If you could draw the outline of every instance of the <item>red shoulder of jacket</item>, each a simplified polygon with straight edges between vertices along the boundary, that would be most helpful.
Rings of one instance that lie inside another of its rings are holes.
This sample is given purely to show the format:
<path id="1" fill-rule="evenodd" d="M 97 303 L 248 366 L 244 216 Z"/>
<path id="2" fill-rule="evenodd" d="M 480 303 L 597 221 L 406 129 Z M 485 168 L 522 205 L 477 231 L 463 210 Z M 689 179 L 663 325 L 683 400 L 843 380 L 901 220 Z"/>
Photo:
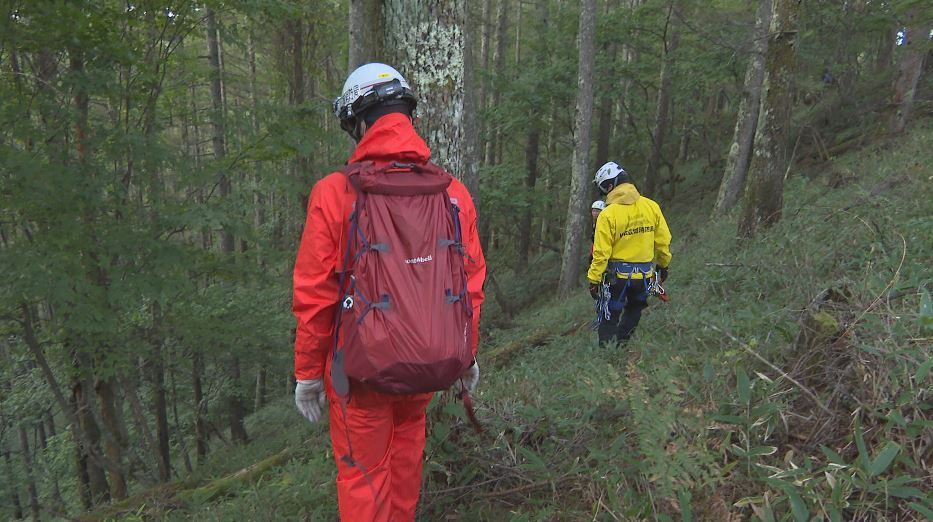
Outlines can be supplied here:
<path id="1" fill-rule="evenodd" d="M 460 208 L 464 210 L 473 210 L 474 207 L 471 195 L 466 187 L 461 181 L 454 177 L 447 189 L 448 194 L 451 198 L 452 203 L 456 204 Z"/>
<path id="2" fill-rule="evenodd" d="M 319 189 L 322 191 L 330 192 L 337 191 L 344 191 L 347 185 L 346 176 L 340 171 L 335 171 L 316 182 L 313 190 Z"/>
<path id="3" fill-rule="evenodd" d="M 342 207 L 345 199 L 356 195 L 350 186 L 345 175 L 339 171 L 335 171 L 315 183 L 312 189 L 309 204 L 316 203 L 323 208 Z"/>

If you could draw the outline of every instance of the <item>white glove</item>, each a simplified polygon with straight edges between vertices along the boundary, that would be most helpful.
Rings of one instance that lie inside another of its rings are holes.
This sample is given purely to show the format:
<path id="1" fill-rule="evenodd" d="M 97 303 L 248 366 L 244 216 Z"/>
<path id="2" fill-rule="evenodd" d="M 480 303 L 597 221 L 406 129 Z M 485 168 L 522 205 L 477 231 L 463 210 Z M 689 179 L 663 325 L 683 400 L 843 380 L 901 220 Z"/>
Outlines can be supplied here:
<path id="1" fill-rule="evenodd" d="M 326 403 L 326 395 L 324 391 L 323 379 L 314 379 L 310 380 L 298 380 L 295 391 L 295 402 L 298 409 L 303 416 L 313 423 L 317 422 L 322 417 L 322 409 Z"/>
<path id="2" fill-rule="evenodd" d="M 472 394 L 478 383 L 479 382 L 480 374 L 478 363 L 474 360 L 473 364 L 462 373 L 460 380 L 466 388 L 468 392 Z"/>

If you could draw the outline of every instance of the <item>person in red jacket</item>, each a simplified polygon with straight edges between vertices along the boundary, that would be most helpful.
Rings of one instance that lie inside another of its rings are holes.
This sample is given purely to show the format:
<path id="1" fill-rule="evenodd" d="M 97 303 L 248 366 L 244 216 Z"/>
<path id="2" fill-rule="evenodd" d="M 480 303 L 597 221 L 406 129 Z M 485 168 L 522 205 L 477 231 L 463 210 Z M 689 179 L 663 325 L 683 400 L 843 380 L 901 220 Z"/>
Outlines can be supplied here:
<path id="1" fill-rule="evenodd" d="M 342 521 L 413 521 L 420 492 L 423 453 L 425 442 L 425 413 L 432 394 L 390 395 L 373 390 L 362 383 L 353 382 L 351 399 L 344 405 L 329 408 L 330 433 L 336 462 L 338 505 Z M 331 382 L 330 371 L 336 309 L 339 301 L 338 274 L 342 268 L 348 224 L 357 195 L 344 174 L 336 171 L 315 184 L 310 195 L 306 221 L 294 270 L 293 312 L 297 320 L 295 347 L 296 406 L 310 422 L 318 421 L 327 402 L 337 405 L 339 400 Z M 374 161 L 377 165 L 395 162 L 424 164 L 430 159 L 430 150 L 414 128 L 410 117 L 417 103 L 407 82 L 393 67 L 374 63 L 362 66 L 350 74 L 334 107 L 342 127 L 358 143 L 347 163 Z M 471 347 L 475 358 L 486 267 L 478 236 L 477 213 L 467 188 L 455 178 L 446 191 L 460 210 L 467 277 L 467 289 L 473 306 Z M 479 380 L 479 367 L 475 363 L 460 378 L 471 392 Z"/>

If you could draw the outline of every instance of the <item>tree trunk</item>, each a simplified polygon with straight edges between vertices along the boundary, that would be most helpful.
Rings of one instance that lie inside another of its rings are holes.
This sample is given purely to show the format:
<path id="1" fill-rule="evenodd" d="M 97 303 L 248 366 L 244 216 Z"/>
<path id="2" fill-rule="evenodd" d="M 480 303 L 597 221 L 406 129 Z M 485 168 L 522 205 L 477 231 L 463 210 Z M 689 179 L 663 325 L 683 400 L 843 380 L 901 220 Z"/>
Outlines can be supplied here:
<path id="1" fill-rule="evenodd" d="M 617 123 L 619 140 L 618 141 L 618 150 L 621 155 L 624 151 L 624 137 L 626 134 L 625 128 L 630 129 L 634 135 L 636 128 L 629 99 L 633 82 L 634 74 L 631 70 L 631 66 L 637 61 L 638 53 L 636 48 L 625 42 L 622 46 L 622 59 L 626 69 L 621 81 L 621 98 L 619 101 L 619 113 Z M 634 16 L 636 10 L 641 4 L 643 0 L 627 0 L 627 8 L 631 11 L 630 16 Z"/>
<path id="2" fill-rule="evenodd" d="M 739 235 L 744 238 L 754 237 L 758 230 L 780 220 L 783 202 L 783 181 L 788 164 L 788 144 L 791 119 L 792 100 L 791 96 L 796 70 L 796 42 L 801 0 L 774 0 L 773 4 L 762 97 L 753 156 L 749 171 Z"/>
<path id="3" fill-rule="evenodd" d="M 20 443 L 20 450 L 27 482 L 27 489 L 29 496 L 30 508 L 32 519 L 36 521 L 40 520 L 40 509 L 36 484 L 33 472 L 35 465 L 29 446 L 29 440 L 27 432 L 24 425 L 21 423 L 17 426 Z"/>
<path id="4" fill-rule="evenodd" d="M 598 127 L 595 166 L 601 166 L 608 161 L 612 130 L 614 100 L 618 96 L 617 91 L 618 76 L 615 69 L 617 50 L 617 44 L 613 42 L 603 49 L 608 59 L 608 69 L 602 74 L 601 91 L 598 113 Z M 607 17 L 616 7 L 614 1 L 607 1 L 605 5 Z M 541 3 L 546 5 L 546 1 Z"/>
<path id="5" fill-rule="evenodd" d="M 294 114 L 299 115 L 303 105 L 306 101 L 304 52 L 305 44 L 305 21 L 300 15 L 285 22 L 285 37 L 286 45 L 289 49 L 288 56 L 291 60 L 291 65 L 288 71 L 288 100 Z M 284 209 L 286 217 L 286 227 L 289 232 L 288 237 L 295 238 L 299 236 L 306 207 L 306 191 L 299 193 L 286 193 Z M 306 177 L 310 171 L 310 159 L 305 153 L 298 151 L 291 163 L 291 177 L 304 186 Z M 239 435 L 234 435 L 235 439 L 239 440 Z M 240 397 L 245 396 L 239 390 Z M 239 365 L 234 363 L 231 368 Z"/>
<path id="6" fill-rule="evenodd" d="M 199 464 L 203 462 L 208 452 L 208 436 L 204 418 L 204 399 L 202 390 L 203 358 L 202 354 L 196 351 L 191 354 L 192 364 L 192 384 L 194 400 L 194 416 L 197 460 Z M 192 127 L 195 171 L 200 171 L 200 157 L 201 153 L 199 123 L 195 86 L 193 83 L 190 87 L 190 101 L 192 117 Z M 209 248 L 209 232 L 202 228 L 201 235 L 201 245 L 205 250 Z M 254 103 L 254 108 L 259 105 Z"/>
<path id="7" fill-rule="evenodd" d="M 692 126 L 693 120 L 692 109 L 688 109 L 681 126 L 681 130 L 679 150 L 677 158 L 677 162 L 680 164 L 686 163 L 689 159 L 690 145 L 690 140 L 692 132 Z"/>
<path id="8" fill-rule="evenodd" d="M 222 73 L 220 65 L 217 25 L 214 12 L 211 8 L 205 8 L 205 14 L 207 29 L 207 42 L 211 75 L 212 111 L 211 115 L 212 129 L 212 140 L 215 159 L 220 166 L 221 172 L 219 183 L 219 191 L 221 199 L 229 199 L 231 194 L 231 184 L 228 176 L 222 167 L 226 157 L 225 126 L 225 112 L 223 106 Z M 240 365 L 237 355 L 231 355 L 229 362 L 229 376 L 233 384 L 231 393 L 225 399 L 228 410 L 231 434 L 235 440 L 245 443 L 248 439 L 244 422 L 245 412 L 239 379 Z M 229 225 L 224 225 L 222 232 L 221 251 L 230 256 L 234 255 L 235 243 L 233 234 Z"/>
<path id="9" fill-rule="evenodd" d="M 531 106 L 528 113 L 527 124 L 527 139 L 525 149 L 525 163 L 526 171 L 524 197 L 524 204 L 518 225 L 517 262 L 517 271 L 524 272 L 529 268 L 529 254 L 536 234 L 532 231 L 535 209 L 540 213 L 543 209 L 538 203 L 540 198 L 536 194 L 536 187 L 540 173 L 539 163 L 542 128 L 542 107 Z M 549 53 L 547 35 L 549 31 L 549 9 L 548 2 L 538 2 L 536 7 L 531 28 L 532 34 L 530 60 L 532 67 L 544 69 L 547 64 Z"/>
<path id="10" fill-rule="evenodd" d="M 418 94 L 419 132 L 426 140 L 432 151 L 433 161 L 460 179 L 472 172 L 471 148 L 467 142 L 464 114 L 468 101 L 464 95 L 464 87 L 473 81 L 464 77 L 474 72 L 466 66 L 470 56 L 465 56 L 464 33 L 466 21 L 466 0 L 385 0 L 385 51 L 391 62 L 399 67 Z"/>
<path id="11" fill-rule="evenodd" d="M 256 142 L 259 138 L 260 129 L 258 116 L 259 112 L 256 64 L 255 38 L 253 29 L 250 27 L 247 57 L 250 73 L 249 80 L 251 115 L 252 142 Z M 256 230 L 260 230 L 265 223 L 265 197 L 259 189 L 262 176 L 262 162 L 257 162 L 253 170 L 253 224 Z M 265 266 L 264 256 L 260 249 L 261 242 L 257 242 L 257 262 L 260 269 Z"/>
<path id="12" fill-rule="evenodd" d="M 889 71 L 892 64 L 896 40 L 896 30 L 895 29 L 884 30 L 879 34 L 878 48 L 875 63 L 875 72 L 883 74 Z"/>
<path id="13" fill-rule="evenodd" d="M 483 100 L 477 96 L 477 67 L 475 49 L 478 17 L 471 15 L 469 6 L 474 4 L 464 1 L 462 24 L 463 41 L 462 108 L 461 121 L 452 123 L 461 127 L 462 143 L 462 150 L 460 178 L 470 193 L 479 216 L 482 210 L 482 203 L 480 195 L 480 179 L 479 170 L 481 153 L 480 148 L 478 111 Z M 456 120 L 456 115 L 452 115 L 452 119 Z"/>
<path id="14" fill-rule="evenodd" d="M 96 495 L 92 495 L 90 467 L 95 466 L 94 462 L 89 462 L 89 457 L 94 450 L 93 438 L 81 425 L 81 415 L 87 412 L 87 408 L 80 408 L 74 388 L 70 400 L 65 399 L 64 393 L 59 385 L 49 364 L 45 357 L 34 330 L 34 322 L 33 313 L 30 306 L 21 302 L 20 307 L 22 313 L 23 335 L 23 340 L 35 359 L 46 380 L 46 383 L 68 420 L 75 442 L 76 469 L 78 476 L 80 498 L 85 509 L 90 509 L 94 504 Z M 100 474 L 95 474 L 95 487 L 100 490 L 100 480 L 107 482 L 101 470 Z"/>
<path id="15" fill-rule="evenodd" d="M 203 462 L 208 452 L 208 434 L 205 419 L 205 400 L 202 389 L 203 361 L 203 356 L 199 353 L 194 353 L 192 359 L 192 382 L 194 405 L 196 444 L 197 461 L 199 464 Z"/>
<path id="16" fill-rule="evenodd" d="M 383 25 L 382 6 L 380 0 L 349 0 L 349 48 L 348 73 L 352 71 L 361 65 L 382 60 L 382 29 Z"/>
<path id="17" fill-rule="evenodd" d="M 39 442 L 44 453 L 48 448 L 48 440 L 55 435 L 54 421 L 50 412 L 47 410 L 37 422 L 37 427 L 39 431 Z M 65 513 L 65 504 L 61 494 L 58 475 L 53 475 L 50 477 L 52 484 L 52 498 L 53 506 L 58 513 Z M 48 428 L 46 428 L 46 421 L 48 424 Z"/>
<path id="18" fill-rule="evenodd" d="M 540 245 L 549 244 L 555 228 L 553 221 L 554 209 L 559 206 L 559 200 L 552 192 L 555 174 L 549 168 L 544 169 L 543 191 L 545 196 L 541 205 L 541 225 L 539 239 Z M 555 128 L 557 120 L 556 104 L 553 100 L 550 105 L 547 120 L 546 160 L 544 164 L 549 165 L 557 153 L 557 132 Z"/>
<path id="19" fill-rule="evenodd" d="M 254 412 L 259 410 L 265 405 L 267 382 L 267 371 L 265 367 L 258 369 L 256 380 L 255 396 L 254 407 Z"/>
<path id="20" fill-rule="evenodd" d="M 678 21 L 678 5 L 677 0 L 673 0 L 669 3 L 666 29 L 663 44 L 663 51 L 659 79 L 659 85 L 652 138 L 651 151 L 649 158 L 644 185 L 644 192 L 650 196 L 654 196 L 661 184 L 661 164 L 663 160 L 663 147 L 670 121 L 671 89 L 674 55 L 679 42 Z"/>
<path id="21" fill-rule="evenodd" d="M 161 310 L 157 302 L 152 305 L 153 326 L 152 341 L 153 345 L 151 358 L 148 363 L 148 369 L 150 384 L 152 388 L 152 414 L 155 421 L 156 430 L 157 448 L 155 457 L 158 465 L 159 479 L 162 483 L 170 481 L 172 472 L 171 467 L 167 406 L 164 373 L 164 362 L 161 331 Z"/>
<path id="22" fill-rule="evenodd" d="M 532 211 L 534 207 L 534 191 L 538 176 L 538 165 L 539 147 L 541 130 L 538 122 L 535 117 L 531 122 L 525 149 L 526 171 L 525 190 L 526 202 L 524 206 L 519 224 L 519 230 L 517 258 L 517 267 L 519 272 L 525 271 L 528 267 L 530 245 L 532 238 Z"/>
<path id="23" fill-rule="evenodd" d="M 492 87 L 492 96 L 490 108 L 490 112 L 494 113 L 500 104 L 502 87 L 505 74 L 505 61 L 508 27 L 509 0 L 499 0 L 497 17 L 496 44 L 493 58 L 494 70 L 494 83 Z M 486 147 L 484 165 L 495 165 L 496 151 L 501 133 L 498 129 L 498 125 L 493 122 L 494 128 L 490 128 L 488 133 Z"/>
<path id="24" fill-rule="evenodd" d="M 180 434 L 179 439 L 184 462 L 186 469 L 189 474 L 193 472 L 193 467 L 191 463 L 187 443 L 187 437 L 184 436 L 178 412 L 178 396 L 175 373 L 175 366 L 174 361 L 179 359 L 172 353 L 169 360 L 173 362 L 168 366 L 171 389 L 171 407 L 173 416 L 175 432 Z"/>
<path id="25" fill-rule="evenodd" d="M 82 432 L 82 438 L 91 446 L 83 451 L 79 447 L 79 473 L 86 473 L 90 505 L 97 505 L 110 500 L 109 485 L 103 469 L 99 462 L 93 455 L 100 455 L 100 431 L 91 411 L 92 406 L 86 394 L 85 383 L 80 378 L 73 380 L 72 389 L 72 398 L 77 417 L 78 424 L 75 428 Z M 76 370 L 80 371 L 80 367 L 76 362 Z"/>
<path id="26" fill-rule="evenodd" d="M 4 461 L 6 465 L 6 475 L 8 478 L 7 482 L 11 503 L 14 509 L 14 519 L 24 519 L 24 513 L 22 505 L 16 485 L 18 483 L 13 472 L 13 464 L 9 452 L 5 450 L 0 450 Z"/>
<path id="27" fill-rule="evenodd" d="M 922 24 L 919 8 L 912 8 L 906 16 L 906 28 L 903 43 L 898 51 L 900 55 L 897 76 L 894 83 L 891 105 L 893 109 L 890 119 L 889 129 L 892 134 L 899 134 L 905 130 L 913 105 L 916 89 L 924 68 L 924 62 L 928 52 L 928 43 L 930 31 L 928 24 Z"/>
<path id="28" fill-rule="evenodd" d="M 110 500 L 109 485 L 103 468 L 104 458 L 96 458 L 101 455 L 100 448 L 101 433 L 93 412 L 92 400 L 89 395 L 89 387 L 86 375 L 93 371 L 91 358 L 75 345 L 79 339 L 69 339 L 72 363 L 75 371 L 72 387 L 72 392 L 79 429 L 84 432 L 81 439 L 88 444 L 83 461 L 87 470 L 92 504 L 96 505 Z M 76 113 L 74 128 L 74 141 L 77 163 L 82 175 L 86 175 L 86 139 L 89 115 L 89 97 L 83 83 L 77 83 L 74 90 L 73 102 Z M 96 253 L 93 249 L 96 243 L 93 230 L 95 219 L 92 209 L 87 209 L 82 214 L 81 218 L 86 229 L 92 231 L 88 251 L 83 253 L 90 263 L 86 275 L 91 284 L 105 291 L 108 284 L 106 275 Z M 70 72 L 80 78 L 85 73 L 84 52 L 79 48 L 68 48 Z M 119 464 L 111 463 L 106 466 L 116 468 Z"/>
<path id="29" fill-rule="evenodd" d="M 71 400 L 66 398 L 43 352 L 35 333 L 33 310 L 25 303 L 20 303 L 20 309 L 22 313 L 23 337 L 24 342 L 34 357 L 44 377 L 49 388 L 66 417 L 76 443 L 77 470 L 79 479 L 81 498 L 84 506 L 88 509 L 97 503 L 108 499 L 109 495 L 107 481 L 102 468 L 106 458 L 101 455 L 99 442 L 100 434 L 84 393 L 84 384 L 79 378 L 73 381 Z M 80 375 L 81 364 L 76 353 L 72 350 L 72 363 Z"/>
<path id="30" fill-rule="evenodd" d="M 111 381 L 98 379 L 95 387 L 100 403 L 101 419 L 107 434 L 104 438 L 105 450 L 108 459 L 108 469 L 110 484 L 110 495 L 115 500 L 121 500 L 127 497 L 127 484 L 125 471 L 123 467 L 123 455 L 129 443 L 124 437 L 126 430 L 123 424 L 122 411 L 116 407 L 116 401 Z"/>
<path id="31" fill-rule="evenodd" d="M 492 0 L 485 0 L 483 5 L 482 20 L 481 61 L 481 68 L 483 72 L 483 76 L 479 86 L 479 92 L 477 104 L 477 112 L 485 112 L 488 106 L 488 98 L 490 84 L 489 79 L 490 75 L 489 70 L 491 35 L 492 31 L 491 26 L 491 21 L 493 6 Z M 488 117 L 483 119 L 483 127 L 476 129 L 480 135 L 479 150 L 480 161 L 485 165 L 485 149 L 488 142 Z"/>
<path id="32" fill-rule="evenodd" d="M 121 381 L 121 385 L 124 395 L 127 400 L 137 433 L 141 434 L 146 455 L 155 456 L 157 452 L 157 445 L 146 418 L 137 388 L 137 381 L 124 378 Z"/>
<path id="33" fill-rule="evenodd" d="M 598 133 L 597 140 L 595 165 L 600 166 L 604 164 L 608 161 L 609 153 L 609 145 L 611 140 L 612 128 L 613 104 L 613 96 L 604 93 L 601 97 L 599 111 Z"/>
<path id="34" fill-rule="evenodd" d="M 231 192 L 231 186 L 229 178 L 222 165 L 226 156 L 225 125 L 225 113 L 223 103 L 223 91 L 217 28 L 214 11 L 210 8 L 206 8 L 205 13 L 207 25 L 207 40 L 211 81 L 212 107 L 211 115 L 212 129 L 212 141 L 215 159 L 220 165 L 220 171 L 219 190 L 221 198 L 227 199 Z M 222 251 L 228 253 L 234 252 L 234 238 L 229 226 L 224 226 L 222 233 Z"/>
<path id="35" fill-rule="evenodd" d="M 771 15 L 771 0 L 760 0 L 756 17 L 756 24 L 753 34 L 752 53 L 746 70 L 743 93 L 739 106 L 732 144 L 730 148 L 713 215 L 720 216 L 730 211 L 738 201 L 744 188 L 753 149 L 761 98 L 761 92 L 764 75 L 765 54 L 767 50 L 767 36 Z"/>
<path id="36" fill-rule="evenodd" d="M 583 238 L 587 229 L 586 217 L 589 181 L 589 159 L 591 124 L 594 100 L 594 84 L 596 8 L 596 0 L 583 0 L 578 32 L 579 52 L 578 91 L 577 95 L 574 134 L 574 149 L 572 158 L 571 187 L 566 220 L 559 286 L 560 296 L 567 297 L 578 285 Z"/>

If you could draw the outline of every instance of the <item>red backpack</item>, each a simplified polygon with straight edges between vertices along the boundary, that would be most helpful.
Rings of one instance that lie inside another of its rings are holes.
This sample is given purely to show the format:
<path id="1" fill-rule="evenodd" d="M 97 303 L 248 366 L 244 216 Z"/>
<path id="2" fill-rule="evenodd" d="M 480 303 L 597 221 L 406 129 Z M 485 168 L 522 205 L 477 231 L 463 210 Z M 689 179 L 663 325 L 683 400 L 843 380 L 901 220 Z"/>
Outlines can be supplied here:
<path id="1" fill-rule="evenodd" d="M 335 341 L 331 374 L 334 387 L 340 397 L 348 397 L 350 380 L 360 381 L 384 393 L 405 394 L 445 390 L 453 385 L 472 361 L 470 337 L 472 309 L 468 293 L 458 209 L 446 192 L 453 177 L 435 164 L 393 164 L 377 167 L 371 162 L 350 164 L 343 170 L 358 195 L 350 218 L 343 269 L 339 277 L 342 300 L 336 314 Z"/>

